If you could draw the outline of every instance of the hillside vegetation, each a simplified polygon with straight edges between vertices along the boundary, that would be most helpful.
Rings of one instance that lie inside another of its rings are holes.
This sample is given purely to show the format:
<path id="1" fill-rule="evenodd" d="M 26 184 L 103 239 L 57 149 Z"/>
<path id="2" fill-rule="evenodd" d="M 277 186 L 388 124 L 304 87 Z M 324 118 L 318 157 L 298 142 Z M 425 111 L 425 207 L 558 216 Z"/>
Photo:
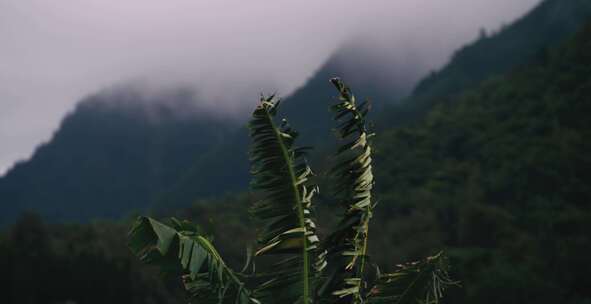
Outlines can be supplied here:
<path id="1" fill-rule="evenodd" d="M 462 93 L 467 89 L 475 88 L 482 82 L 492 77 L 505 75 L 521 65 L 543 62 L 547 56 L 548 51 L 578 30 L 591 16 L 591 2 L 586 0 L 544 0 L 530 12 L 514 23 L 503 27 L 496 33 L 488 34 L 483 30 L 476 41 L 457 50 L 453 55 L 449 63 L 441 69 L 432 73 L 419 82 L 406 102 L 394 107 L 383 116 L 382 120 L 395 124 L 399 126 L 412 124 L 426 115 L 432 107 L 442 102 L 442 99 L 448 99 Z"/>
<path id="2" fill-rule="evenodd" d="M 558 49 L 550 51 L 541 63 L 528 66 L 506 76 L 491 79 L 476 89 L 465 93 L 452 103 L 443 103 L 434 108 L 425 119 L 413 127 L 392 130 L 376 138 L 376 176 L 381 203 L 391 210 L 389 216 L 382 219 L 383 244 L 377 246 L 382 250 L 411 234 L 417 237 L 401 246 L 388 248 L 392 258 L 412 256 L 438 243 L 448 245 L 455 254 L 459 275 L 465 283 L 463 299 L 468 303 L 583 303 L 590 300 L 587 254 L 591 249 L 591 164 L 591 121 L 588 116 L 591 111 L 591 26 L 587 26 L 577 37 Z"/>
<path id="3" fill-rule="evenodd" d="M 32 209 L 51 221 L 87 221 L 94 218 L 116 218 L 127 215 L 131 210 L 150 208 L 162 192 L 174 185 L 190 163 L 213 145 L 217 145 L 236 129 L 238 123 L 205 113 L 194 105 L 194 97 L 191 91 L 177 91 L 149 99 L 136 89 L 122 88 L 89 97 L 79 104 L 63 121 L 50 142 L 40 146 L 30 160 L 16 164 L 5 176 L 0 178 L 0 225 L 13 222 L 20 212 Z"/>

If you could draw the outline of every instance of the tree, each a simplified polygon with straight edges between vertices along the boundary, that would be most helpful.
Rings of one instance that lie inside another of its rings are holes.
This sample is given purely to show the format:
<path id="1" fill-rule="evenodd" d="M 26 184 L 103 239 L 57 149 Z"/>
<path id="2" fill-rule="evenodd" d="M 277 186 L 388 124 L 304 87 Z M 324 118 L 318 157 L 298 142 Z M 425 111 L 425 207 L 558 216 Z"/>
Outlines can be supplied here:
<path id="1" fill-rule="evenodd" d="M 273 262 L 271 270 L 261 273 L 246 273 L 254 254 L 249 254 L 247 266 L 241 271 L 232 270 L 224 261 L 209 239 L 198 231 L 197 226 L 189 222 L 171 219 L 171 227 L 149 217 L 139 217 L 129 233 L 129 247 L 142 261 L 160 267 L 163 271 L 181 274 L 185 289 L 201 303 L 437 303 L 446 287 L 455 284 L 448 276 L 446 258 L 440 253 L 420 261 L 400 265 L 394 273 L 381 273 L 378 267 L 370 262 L 367 252 L 369 225 L 375 205 L 372 199 L 372 189 L 374 185 L 370 138 L 365 119 L 369 106 L 367 102 L 358 104 L 349 88 L 338 77 L 330 80 L 339 92 L 338 101 L 332 107 L 335 120 L 340 122 L 337 132 L 341 144 L 337 150 L 332 175 L 334 182 L 334 197 L 343 207 L 343 215 L 336 228 L 322 242 L 318 235 L 312 202 L 319 188 L 311 182 L 312 172 L 305 159 L 309 147 L 295 147 L 297 132 L 283 119 L 278 125 L 276 118 L 280 102 L 274 96 L 262 97 L 250 120 L 252 188 L 262 197 L 250 210 L 259 224 L 256 257 L 267 257 Z"/>

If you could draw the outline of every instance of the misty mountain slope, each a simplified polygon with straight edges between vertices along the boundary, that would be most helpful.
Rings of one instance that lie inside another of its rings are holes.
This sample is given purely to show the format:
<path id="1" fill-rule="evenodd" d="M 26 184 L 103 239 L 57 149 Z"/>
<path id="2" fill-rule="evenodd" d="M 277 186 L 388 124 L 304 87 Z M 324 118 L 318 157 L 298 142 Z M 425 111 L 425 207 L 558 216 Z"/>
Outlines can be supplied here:
<path id="1" fill-rule="evenodd" d="M 116 94 L 94 96 L 80 105 L 75 112 L 68 116 L 52 140 L 38 149 L 32 159 L 16 166 L 0 179 L 1 222 L 12 221 L 21 210 L 33 209 L 54 220 L 82 220 L 98 217 L 115 217 L 124 215 L 133 210 L 152 207 L 167 208 L 190 205 L 196 199 L 247 189 L 249 177 L 248 168 L 248 132 L 237 121 L 230 122 L 192 106 L 195 96 L 182 90 L 160 98 L 160 102 L 151 103 L 141 94 L 123 90 Z M 281 113 L 300 133 L 300 145 L 315 145 L 317 159 L 324 160 L 326 140 L 332 140 L 331 129 L 333 125 L 329 107 L 336 93 L 327 80 L 339 75 L 353 88 L 357 97 L 371 99 L 377 127 L 389 129 L 403 118 L 413 122 L 442 99 L 426 97 L 432 94 L 452 94 L 494 74 L 513 69 L 525 61 L 544 58 L 542 50 L 571 33 L 590 11 L 589 1 L 581 0 L 564 1 L 548 0 L 522 19 L 493 37 L 480 40 L 458 52 L 450 64 L 421 83 L 402 111 L 381 111 L 410 94 L 420 75 L 413 68 L 416 63 L 411 61 L 397 62 L 372 53 L 363 40 L 354 40 L 340 49 L 299 89 L 282 101 Z M 493 56 L 482 60 L 477 60 L 481 56 Z"/>
<path id="2" fill-rule="evenodd" d="M 372 216 L 370 254 L 372 261 L 382 265 L 394 264 L 445 249 L 451 260 L 453 278 L 462 281 L 462 288 L 450 288 L 444 303 L 516 304 L 527 303 L 553 304 L 557 303 L 574 304 L 588 303 L 591 299 L 588 256 L 591 249 L 591 177 L 591 103 L 591 23 L 582 32 L 562 45 L 550 49 L 546 58 L 490 80 L 455 97 L 454 103 L 440 104 L 431 109 L 426 118 L 411 126 L 379 131 L 373 139 L 376 208 Z M 237 195 L 229 198 L 202 201 L 190 208 L 168 213 L 187 218 L 214 231 L 219 249 L 228 258 L 242 258 L 245 245 L 228 236 L 249 234 L 251 230 L 247 210 L 251 197 Z M 325 228 L 338 211 L 320 196 L 316 201 L 318 217 Z M 322 187 L 321 193 L 330 193 L 330 187 Z"/>
<path id="3" fill-rule="evenodd" d="M 83 220 L 94 218 L 123 216 L 132 210 L 151 208 L 171 208 L 188 205 L 199 198 L 246 190 L 249 182 L 248 133 L 243 123 L 237 120 L 228 121 L 195 107 L 195 96 L 189 91 L 173 91 L 157 97 L 151 97 L 126 87 L 116 91 L 98 94 L 80 103 L 74 112 L 67 116 L 51 141 L 39 148 L 31 159 L 16 166 L 0 179 L 1 222 L 11 221 L 23 210 L 34 210 L 53 220 Z M 302 131 L 305 144 L 318 143 L 330 136 L 330 114 L 328 110 L 334 91 L 327 79 L 340 75 L 351 79 L 352 83 L 364 88 L 363 92 L 374 98 L 376 104 L 382 104 L 408 93 L 413 85 L 408 79 L 418 79 L 416 73 L 409 71 L 392 80 L 382 62 L 375 60 L 369 51 L 358 47 L 346 46 L 335 53 L 307 83 L 290 97 L 285 98 L 281 113 Z M 250 113 L 244 113 L 245 121 Z"/>
<path id="4" fill-rule="evenodd" d="M 12 221 L 17 213 L 29 209 L 34 210 L 52 220 L 84 220 L 96 217 L 119 217 L 133 210 L 145 208 L 152 205 L 158 193 L 173 185 L 197 155 L 222 141 L 224 137 L 236 128 L 235 124 L 199 109 L 194 105 L 195 97 L 190 91 L 175 90 L 158 97 L 148 97 L 133 89 L 124 88 L 111 92 L 104 92 L 88 98 L 81 102 L 73 112 L 66 117 L 50 142 L 39 147 L 30 160 L 18 164 L 0 179 L 1 222 Z"/>
<path id="5" fill-rule="evenodd" d="M 287 118 L 288 122 L 299 131 L 299 145 L 314 146 L 315 150 L 310 161 L 317 162 L 323 160 L 313 156 L 324 155 L 324 148 L 334 137 L 331 131 L 334 125 L 329 108 L 334 102 L 336 92 L 329 79 L 336 76 L 343 78 L 354 88 L 359 97 L 364 96 L 371 100 L 374 110 L 383 108 L 388 104 L 393 104 L 403 97 L 408 95 L 420 77 L 412 62 L 395 62 L 390 58 L 384 58 L 371 49 L 364 39 L 360 38 L 349 42 L 337 50 L 304 84 L 292 94 L 282 99 L 279 116 Z M 249 171 L 248 149 L 250 142 L 247 126 L 240 128 L 219 145 L 205 151 L 195 159 L 186 173 L 182 175 L 174 186 L 160 196 L 157 204 L 159 209 L 163 209 L 187 206 L 198 199 L 215 195 L 221 195 L 235 191 L 247 191 L 250 178 Z"/>
<path id="6" fill-rule="evenodd" d="M 462 48 L 455 53 L 450 61 L 445 67 L 423 79 L 413 91 L 412 96 L 403 107 L 396 109 L 394 113 L 387 113 L 391 116 L 396 116 L 396 120 L 411 122 L 422 116 L 435 104 L 448 97 L 460 93 L 464 90 L 475 86 L 484 80 L 497 75 L 502 75 L 521 65 L 543 59 L 547 50 L 576 32 L 585 22 L 591 18 L 591 1 L 585 0 L 545 0 L 525 16 L 491 36 L 482 36 L 477 41 Z"/>
<path id="7" fill-rule="evenodd" d="M 304 85 L 282 101 L 280 116 L 287 117 L 289 122 L 300 133 L 300 145 L 310 145 L 315 147 L 313 163 L 322 163 L 327 157 L 326 145 L 335 139 L 332 135 L 333 122 L 329 108 L 336 93 L 328 80 L 336 75 L 342 78 L 352 87 L 358 99 L 371 99 L 374 119 L 377 128 L 384 129 L 418 121 L 434 106 L 447 96 L 461 92 L 496 74 L 503 74 L 530 61 L 540 60 L 543 53 L 575 32 L 591 14 L 590 1 L 582 0 L 565 1 L 547 0 L 513 24 L 491 37 L 481 39 L 459 50 L 448 65 L 438 72 L 420 81 L 420 73 L 412 67 L 419 62 L 393 62 L 394 54 L 389 59 L 371 50 L 372 44 L 362 39 L 352 40 L 337 51 L 312 75 Z M 244 129 L 234 134 L 233 139 L 200 157 L 174 187 L 161 196 L 158 205 L 162 208 L 169 206 L 185 206 L 198 197 L 212 195 L 211 190 L 226 192 L 248 188 L 248 142 L 247 133 Z M 209 179 L 203 176 L 202 171 L 214 171 L 217 178 Z M 398 102 L 412 93 L 410 99 L 402 105 Z"/>
<path id="8" fill-rule="evenodd" d="M 231 193 L 244 191 L 248 189 L 250 178 L 250 166 L 248 154 L 248 149 L 250 142 L 248 129 L 244 126 L 228 134 L 226 138 L 218 144 L 210 147 L 206 150 L 200 151 L 188 166 L 186 171 L 179 175 L 176 182 L 168 189 L 159 194 L 154 208 L 160 211 L 186 207 L 200 199 L 222 196 Z"/>
<path id="9" fill-rule="evenodd" d="M 369 99 L 375 112 L 389 105 L 395 104 L 401 99 L 409 94 L 420 78 L 420 73 L 415 67 L 419 63 L 410 61 L 398 62 L 391 62 L 395 56 L 385 57 L 381 54 L 373 53 L 371 43 L 362 39 L 352 40 L 352 41 L 332 55 L 308 81 L 291 95 L 283 100 L 281 108 L 282 115 L 288 118 L 289 123 L 297 129 L 301 136 L 300 143 L 307 145 L 321 145 L 328 139 L 333 139 L 331 130 L 334 124 L 330 107 L 335 101 L 335 89 L 329 81 L 330 78 L 339 77 L 355 90 L 359 102 Z"/>
<path id="10" fill-rule="evenodd" d="M 387 238 L 372 243 L 379 252 L 389 252 L 387 259 L 420 255 L 433 248 L 445 246 L 452 257 L 455 276 L 463 281 L 463 288 L 456 290 L 449 303 L 588 303 L 591 299 L 588 257 L 591 247 L 591 119 L 591 23 L 575 37 L 557 49 L 549 50 L 546 58 L 505 75 L 488 80 L 477 88 L 465 92 L 452 103 L 441 104 L 432 109 L 426 118 L 412 126 L 379 132 L 374 140 L 377 197 L 383 212 L 376 212 L 374 223 Z"/>

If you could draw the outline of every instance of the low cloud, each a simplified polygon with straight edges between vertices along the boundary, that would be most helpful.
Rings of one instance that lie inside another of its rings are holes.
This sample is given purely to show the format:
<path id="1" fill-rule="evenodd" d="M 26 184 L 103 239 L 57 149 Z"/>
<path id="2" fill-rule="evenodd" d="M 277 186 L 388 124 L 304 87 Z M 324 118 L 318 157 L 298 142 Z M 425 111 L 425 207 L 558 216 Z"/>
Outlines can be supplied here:
<path id="1" fill-rule="evenodd" d="M 412 54 L 421 63 L 416 70 L 422 72 L 442 66 L 454 49 L 475 38 L 479 28 L 498 29 L 502 23 L 509 23 L 535 5 L 540 0 L 376 0 L 354 1 L 181 0 L 152 1 L 138 0 L 0 0 L 0 148 L 0 174 L 16 160 L 27 157 L 40 142 L 48 139 L 65 113 L 72 109 L 77 100 L 102 88 L 135 79 L 164 86 L 185 84 L 196 87 L 216 107 L 235 109 L 245 100 L 256 99 L 256 93 L 264 90 L 286 95 L 304 82 L 338 46 L 354 36 L 370 37 L 369 42 L 385 59 L 389 58 L 395 63 Z"/>

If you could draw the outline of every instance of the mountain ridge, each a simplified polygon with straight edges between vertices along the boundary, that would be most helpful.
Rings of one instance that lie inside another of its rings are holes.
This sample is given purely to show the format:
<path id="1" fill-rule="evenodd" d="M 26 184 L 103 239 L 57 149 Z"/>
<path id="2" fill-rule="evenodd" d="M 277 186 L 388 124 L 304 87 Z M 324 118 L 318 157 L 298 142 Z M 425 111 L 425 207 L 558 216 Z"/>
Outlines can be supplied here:
<path id="1" fill-rule="evenodd" d="M 436 103 L 476 86 L 488 78 L 505 74 L 522 65 L 538 61 L 545 56 L 548 49 L 560 43 L 578 31 L 591 16 L 591 2 L 586 0 L 544 0 L 527 14 L 493 34 L 489 35 L 482 33 L 478 40 L 461 48 L 454 53 L 449 63 L 439 70 L 422 79 L 414 89 L 402 112 L 414 112 L 411 119 L 415 119 L 426 112 Z"/>
<path id="2" fill-rule="evenodd" d="M 3 204 L 3 221 L 21 211 L 32 209 L 51 218 L 66 220 L 89 219 L 98 215 L 102 217 L 120 216 L 126 212 L 148 205 L 151 196 L 156 195 L 152 188 L 167 187 L 183 168 L 204 146 L 204 142 L 218 142 L 235 126 L 226 119 L 211 115 L 188 105 L 193 104 L 194 93 L 187 91 L 177 91 L 174 96 L 177 103 L 167 104 L 157 101 L 160 97 L 170 100 L 169 96 L 145 97 L 136 90 L 119 89 L 114 91 L 102 92 L 87 98 L 80 102 L 74 111 L 67 115 L 50 141 L 37 149 L 29 161 L 18 163 L 0 179 L 0 194 Z M 207 132 L 199 134 L 199 129 L 208 128 Z M 181 107 L 185 110 L 180 113 L 176 107 Z"/>
<path id="3" fill-rule="evenodd" d="M 54 220 L 87 220 L 94 217 L 119 217 L 138 209 L 172 207 L 189 205 L 197 198 L 204 198 L 229 192 L 246 190 L 248 185 L 248 136 L 239 118 L 228 125 L 229 120 L 201 110 L 187 111 L 186 104 L 193 104 L 198 96 L 194 91 L 173 91 L 167 96 L 159 97 L 179 102 L 165 107 L 155 106 L 145 113 L 138 109 L 120 112 L 97 109 L 88 99 L 66 118 L 52 140 L 39 148 L 30 161 L 19 163 L 0 180 L 1 222 L 12 222 L 20 211 L 32 209 Z M 283 101 L 281 112 L 300 133 L 302 145 L 314 145 L 323 153 L 323 142 L 332 139 L 329 106 L 335 92 L 328 82 L 331 77 L 340 76 L 353 88 L 358 98 L 368 97 L 372 100 L 377 128 L 386 129 L 399 126 L 401 121 L 418 121 L 431 106 L 447 103 L 448 95 L 429 98 L 410 97 L 418 106 L 412 113 L 392 111 L 392 106 L 412 91 L 411 82 L 402 83 L 375 81 L 380 85 L 373 87 L 366 83 L 376 79 L 372 72 L 380 70 L 379 63 L 366 64 L 353 50 L 349 55 L 338 50 L 298 89 Z M 547 0 L 527 15 L 495 36 L 500 37 L 525 23 L 534 23 L 527 26 L 536 29 L 536 23 L 545 24 L 547 18 L 555 16 L 538 13 L 554 6 L 566 7 L 558 20 L 569 19 L 574 25 L 591 13 L 591 6 L 583 0 L 563 1 Z M 446 72 L 459 64 L 455 58 L 440 73 L 422 82 L 415 91 L 428 87 L 425 83 L 435 83 L 438 77 L 448 82 Z M 110 97 L 119 100 L 139 100 L 154 105 L 168 102 L 154 103 L 141 94 L 120 93 Z M 544 40 L 543 48 L 550 47 L 552 42 L 567 38 L 575 26 L 567 26 L 554 37 Z M 477 42 L 462 49 L 458 54 L 484 53 L 488 49 L 479 47 L 483 42 Z M 493 75 L 485 68 L 479 77 L 485 79 Z M 106 99 L 106 95 L 97 94 L 89 99 Z M 539 54 L 540 50 L 526 50 L 528 54 Z M 536 35 L 543 35 L 546 28 L 542 27 Z M 518 62 L 536 59 L 525 56 Z M 500 43 L 492 37 L 484 40 Z M 178 113 L 186 115 L 185 119 L 179 119 Z M 569 14 L 574 14 L 579 17 L 568 19 Z M 195 120 L 191 113 L 201 115 Z M 553 20 L 549 26 L 557 26 Z M 139 103 L 127 102 L 128 106 Z"/>

